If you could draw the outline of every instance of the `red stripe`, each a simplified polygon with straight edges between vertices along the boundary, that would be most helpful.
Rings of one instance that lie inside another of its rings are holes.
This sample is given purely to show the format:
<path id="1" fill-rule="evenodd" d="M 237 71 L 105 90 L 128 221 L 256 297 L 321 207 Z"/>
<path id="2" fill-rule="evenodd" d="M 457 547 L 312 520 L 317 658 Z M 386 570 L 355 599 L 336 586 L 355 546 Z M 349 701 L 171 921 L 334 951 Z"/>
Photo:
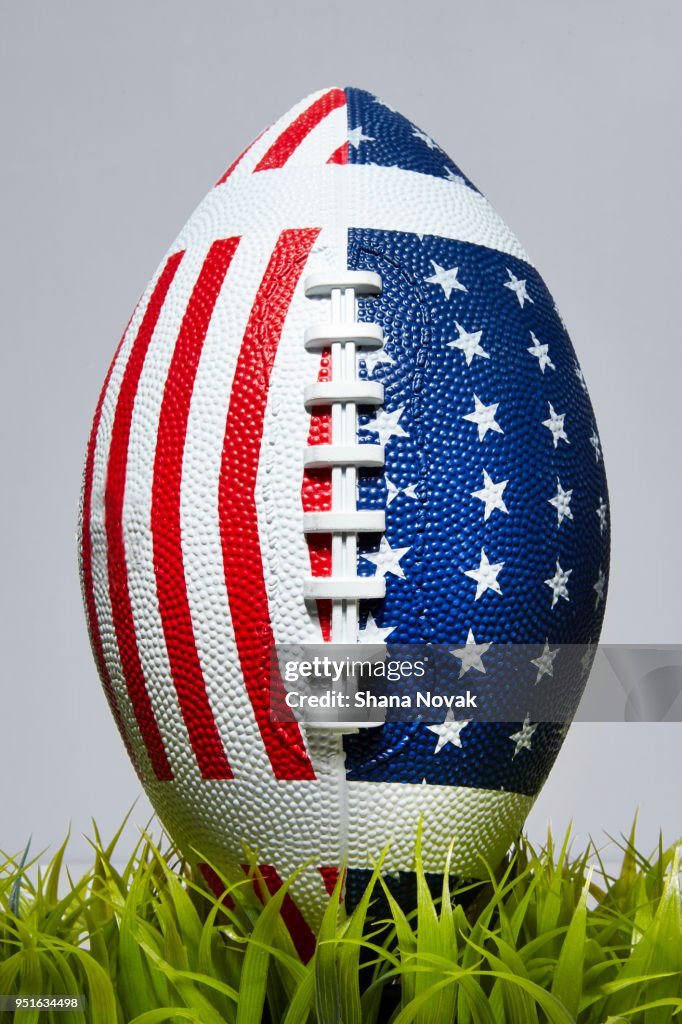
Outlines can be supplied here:
<path id="1" fill-rule="evenodd" d="M 337 148 L 327 161 L 328 164 L 348 164 L 349 148 L 347 141 Z"/>
<path id="2" fill-rule="evenodd" d="M 216 183 L 214 187 L 217 187 L 225 182 L 232 174 L 241 161 L 265 133 L 268 129 L 264 129 L 246 148 L 232 163 L 221 177 Z"/>
<path id="3" fill-rule="evenodd" d="M 199 862 L 198 867 L 204 879 L 216 898 L 220 900 L 228 909 L 233 909 L 235 905 L 233 897 L 228 893 L 225 884 L 213 867 L 204 862 Z"/>
<path id="4" fill-rule="evenodd" d="M 138 650 L 130 600 L 122 521 L 130 428 L 135 397 L 146 353 L 169 288 L 183 255 L 182 250 L 169 258 L 154 289 L 131 351 L 123 378 L 115 413 L 110 448 L 105 491 L 105 517 L 110 595 L 114 623 L 124 675 L 136 718 L 156 777 L 162 780 L 170 780 L 173 776 L 146 687 Z"/>
<path id="5" fill-rule="evenodd" d="M 141 778 L 141 769 L 134 749 L 130 741 L 118 704 L 104 656 L 103 645 L 97 617 L 92 570 L 92 544 L 91 531 L 92 495 L 95 449 L 104 400 L 108 389 L 112 373 L 130 325 L 130 320 L 118 345 L 113 359 L 107 373 L 99 398 L 91 430 L 88 446 L 84 476 L 81 536 L 81 569 L 84 599 L 89 627 L 89 631 L 92 649 L 109 706 L 126 748 L 137 774 Z"/>
<path id="6" fill-rule="evenodd" d="M 287 891 L 282 902 L 281 916 L 291 935 L 297 950 L 304 962 L 308 962 L 314 953 L 316 942 L 315 936 L 292 897 Z M 226 890 L 225 884 L 215 870 L 204 861 L 197 865 L 205 881 L 215 896 L 229 909 L 233 909 L 235 905 L 234 899 Z M 262 864 L 257 866 L 268 894 L 274 896 L 282 886 L 282 879 L 273 865 Z M 338 878 L 338 868 L 321 867 L 320 869 L 327 892 L 331 895 Z M 252 877 L 254 890 L 260 901 L 264 904 L 267 897 L 262 888 L 261 879 L 252 874 L 251 864 L 246 863 L 241 866 L 247 877 Z"/>
<path id="7" fill-rule="evenodd" d="M 286 315 L 297 283 L 320 228 L 283 231 L 279 237 L 256 296 L 242 342 L 235 372 L 226 424 L 219 488 L 219 511 L 225 578 L 232 620 L 245 684 L 265 747 L 276 777 L 280 779 L 315 779 L 297 723 L 271 721 L 270 698 L 283 700 L 285 693 L 281 680 L 270 681 L 270 649 L 274 641 L 269 614 L 258 529 L 255 490 L 270 377 Z"/>
<path id="8" fill-rule="evenodd" d="M 330 897 L 332 895 L 339 879 L 339 867 L 331 865 L 318 866 L 318 870 L 322 878 L 325 889 Z M 343 900 L 343 894 L 341 892 L 339 898 L 341 903 Z"/>
<path id="9" fill-rule="evenodd" d="M 282 167 L 300 144 L 319 123 L 335 109 L 345 105 L 346 99 L 344 89 L 333 89 L 326 93 L 317 100 L 289 125 L 268 150 L 257 165 L 255 171 L 269 170 Z"/>
<path id="10" fill-rule="evenodd" d="M 330 469 L 304 470 L 301 494 L 303 512 L 331 510 L 332 486 Z M 307 538 L 312 577 L 323 577 L 331 575 L 331 534 L 309 534 Z M 322 408 L 311 414 L 308 441 L 309 446 L 327 443 L 331 443 L 331 412 L 329 408 Z M 324 641 L 331 642 L 331 622 L 332 606 L 330 600 L 317 601 L 318 617 Z M 331 349 L 326 349 L 322 352 L 318 377 L 318 382 L 331 381 Z"/>
<path id="11" fill-rule="evenodd" d="M 296 948 L 302 960 L 307 963 L 314 954 L 316 943 L 315 936 L 289 892 L 284 895 L 281 908 L 281 916 L 294 942 Z M 274 865 L 257 865 L 263 881 L 270 895 L 274 896 L 282 886 L 282 881 Z M 265 894 L 261 891 L 260 880 L 256 875 L 254 881 L 254 891 L 265 904 Z M 243 864 L 243 868 L 247 875 L 250 871 L 249 864 Z"/>
<path id="12" fill-rule="evenodd" d="M 232 774 L 208 698 L 195 641 L 185 581 L 182 548 L 180 502 L 183 456 L 191 398 L 200 357 L 215 303 L 238 244 L 238 237 L 215 241 L 208 252 L 186 308 L 175 346 L 165 386 L 159 421 L 153 480 L 151 522 L 158 601 L 172 676 L 189 737 L 202 777 L 208 779 L 231 779 Z"/>

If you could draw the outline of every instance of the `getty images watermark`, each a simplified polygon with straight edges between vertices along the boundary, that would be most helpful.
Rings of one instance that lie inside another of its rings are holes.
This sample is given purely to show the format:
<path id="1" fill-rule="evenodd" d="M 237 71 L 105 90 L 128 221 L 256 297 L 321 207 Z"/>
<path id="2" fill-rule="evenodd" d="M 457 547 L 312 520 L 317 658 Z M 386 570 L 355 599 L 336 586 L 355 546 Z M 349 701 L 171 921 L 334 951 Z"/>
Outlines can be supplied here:
<path id="1" fill-rule="evenodd" d="M 511 722 L 529 720 L 566 725 L 572 720 L 602 722 L 655 721 L 682 721 L 682 645 L 624 645 L 494 644 L 470 642 L 460 645 L 423 644 L 357 645 L 277 645 L 271 649 L 270 715 L 274 720 L 314 724 L 368 726 L 394 721 L 440 722 L 450 714 L 468 721 Z"/>

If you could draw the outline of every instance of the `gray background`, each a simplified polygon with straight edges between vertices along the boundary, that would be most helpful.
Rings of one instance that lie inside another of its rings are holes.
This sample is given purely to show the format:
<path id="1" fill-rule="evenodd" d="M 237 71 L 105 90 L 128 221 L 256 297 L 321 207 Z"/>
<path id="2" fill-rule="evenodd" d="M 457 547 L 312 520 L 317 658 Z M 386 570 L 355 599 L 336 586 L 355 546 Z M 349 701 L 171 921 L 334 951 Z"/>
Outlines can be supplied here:
<path id="1" fill-rule="evenodd" d="M 612 578 L 603 640 L 613 643 L 680 643 L 682 548 L 678 534 L 681 499 L 679 401 L 682 358 L 678 325 L 681 151 L 679 124 L 681 7 L 678 2 L 608 0 L 395 3 L 275 4 L 208 2 L 27 3 L 4 0 L 0 12 L 0 73 L 2 77 L 1 370 L 2 499 L 0 503 L 1 681 L 0 777 L 3 786 L 0 849 L 17 850 L 32 831 L 36 847 L 55 843 L 73 823 L 72 861 L 88 857 L 82 834 L 93 814 L 106 834 L 112 831 L 139 791 L 101 692 L 87 642 L 76 569 L 75 522 L 83 456 L 95 401 L 120 332 L 159 259 L 198 200 L 251 138 L 305 94 L 322 86 L 353 84 L 375 91 L 432 135 L 475 181 L 521 238 L 554 294 L 572 333 L 597 413 L 609 476 L 613 522 Z M 543 838 L 549 817 L 559 829 L 573 817 L 576 838 L 626 831 L 639 803 L 641 843 L 654 846 L 660 825 L 670 842 L 680 833 L 680 725 L 576 725 L 528 822 L 531 837 Z M 139 802 L 133 821 L 146 821 L 147 804 Z"/>

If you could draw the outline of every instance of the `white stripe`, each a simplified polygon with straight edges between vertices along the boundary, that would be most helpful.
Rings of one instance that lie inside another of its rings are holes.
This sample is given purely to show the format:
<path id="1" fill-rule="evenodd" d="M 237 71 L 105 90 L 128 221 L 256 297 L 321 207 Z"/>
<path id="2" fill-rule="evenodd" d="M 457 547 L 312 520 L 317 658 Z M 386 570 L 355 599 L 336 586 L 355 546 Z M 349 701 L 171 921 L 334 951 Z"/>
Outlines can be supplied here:
<path id="1" fill-rule="evenodd" d="M 242 677 L 226 589 L 219 518 L 219 483 L 226 421 L 236 365 L 254 299 L 277 239 L 252 236 L 239 242 L 207 332 L 193 391 L 184 450 L 181 489 L 182 546 L 186 586 L 195 640 L 210 705 L 231 766 L 236 777 L 271 777 L 272 770 Z"/>
<path id="2" fill-rule="evenodd" d="M 492 864 L 498 863 L 519 832 L 536 798 L 515 793 L 463 787 L 381 782 L 348 782 L 349 821 L 352 825 L 348 837 L 348 868 L 370 868 L 388 844 L 388 851 L 383 865 L 386 872 L 413 871 L 415 867 L 415 841 L 420 822 L 422 829 L 422 852 L 425 871 L 442 871 L 450 842 L 455 839 L 451 865 L 452 873 L 461 877 L 484 877 L 488 873 L 480 857 Z"/>
<path id="3" fill-rule="evenodd" d="M 302 525 L 303 453 L 307 445 L 311 417 L 303 403 L 304 383 L 318 379 L 320 354 L 307 352 L 303 342 L 305 328 L 328 317 L 329 300 L 308 300 L 304 294 L 304 280 L 308 274 L 336 269 L 346 265 L 346 231 L 337 225 L 321 231 L 302 271 L 285 320 L 271 375 L 255 492 L 263 570 L 275 643 L 320 643 L 323 639 L 314 606 L 307 606 L 303 597 L 303 582 L 310 574 L 310 555 Z M 344 778 L 341 739 L 337 736 L 311 733 L 306 738 L 309 755 L 316 775 L 335 776 L 338 784 Z M 339 792 L 334 807 L 340 802 Z"/>
<path id="4" fill-rule="evenodd" d="M 139 765 L 145 776 L 153 775 L 150 763 L 126 686 L 115 630 L 109 590 L 106 531 L 105 526 L 105 487 L 114 419 L 122 381 L 131 351 L 151 296 L 165 263 L 162 263 L 153 279 L 149 284 L 134 313 L 112 371 L 101 411 L 94 450 L 90 518 L 92 579 L 93 594 L 97 624 L 100 634 L 104 658 L 118 706 L 130 741 L 137 754 Z"/>
<path id="5" fill-rule="evenodd" d="M 303 344 L 304 330 L 313 322 L 323 318 L 323 311 L 329 302 L 306 299 L 303 290 L 304 271 L 301 275 L 286 318 L 271 375 L 255 492 L 263 567 L 275 643 L 322 643 L 319 625 L 312 619 L 303 597 L 303 580 L 310 575 L 310 556 L 302 526 L 303 453 L 306 447 L 310 425 L 310 415 L 303 403 L 304 384 L 318 378 L 320 354 L 307 352 Z M 324 268 L 330 261 L 324 239 L 325 233 L 321 233 L 319 239 L 324 249 L 310 257 L 309 266 Z"/>
<path id="6" fill-rule="evenodd" d="M 299 905 L 309 923 L 318 924 L 327 896 L 318 867 L 322 865 L 340 866 L 342 856 L 336 803 L 338 796 L 336 776 L 323 775 L 313 782 L 276 781 L 270 772 L 269 778 L 256 776 L 252 779 L 223 781 L 195 780 L 182 775 L 170 784 L 152 780 L 146 787 L 150 799 L 169 832 L 191 860 L 197 860 L 192 848 L 197 848 L 218 867 L 237 878 L 243 877 L 236 867 L 246 861 L 245 847 L 256 855 L 259 863 L 274 865 L 283 880 L 287 880 L 295 871 L 301 871 L 291 888 L 292 897 Z M 313 863 L 300 870 L 309 859 Z"/>
<path id="7" fill-rule="evenodd" d="M 256 140 L 238 163 L 227 182 L 217 188 L 220 192 L 230 181 L 237 181 L 250 177 L 256 166 L 284 131 L 306 110 L 321 97 L 332 89 L 323 89 L 311 94 L 299 102 L 275 122 Z M 347 110 L 344 104 L 343 111 Z M 331 155 L 332 149 L 327 155 Z"/>
<path id="8" fill-rule="evenodd" d="M 345 104 L 330 112 L 302 141 L 286 163 L 288 169 L 296 168 L 308 165 L 324 165 L 336 150 L 347 141 L 347 108 Z"/>
<path id="9" fill-rule="evenodd" d="M 205 239 L 208 228 L 215 238 L 257 232 L 268 238 L 277 230 L 312 226 L 334 226 L 338 217 L 352 227 L 430 235 L 468 242 L 498 250 L 529 262 L 521 245 L 485 198 L 463 184 L 393 167 L 325 164 L 287 167 L 280 170 L 229 179 L 224 186 L 209 193 L 180 233 L 175 248 L 185 248 Z"/>
<path id="10" fill-rule="evenodd" d="M 184 771 L 190 776 L 200 777 L 173 683 L 158 603 L 151 524 L 152 491 L 159 418 L 165 384 L 179 329 L 193 288 L 207 254 L 207 245 L 185 254 L 170 288 L 147 352 L 135 399 L 129 439 L 126 485 L 122 517 L 130 599 L 138 649 L 149 696 L 173 772 Z"/>
<path id="11" fill-rule="evenodd" d="M 318 870 L 319 865 L 340 865 L 344 855 L 336 806 L 339 793 L 334 777 L 324 776 L 315 782 L 281 781 L 262 779 L 224 782 L 180 779 L 170 784 L 152 781 L 147 788 L 151 800 L 179 844 L 191 858 L 191 846 L 197 847 L 219 867 L 229 872 L 244 861 L 244 845 L 257 854 L 259 862 L 273 865 L 284 880 L 310 859 L 313 863 L 302 870 L 291 891 L 312 927 L 317 926 L 327 901 Z M 535 798 L 517 794 L 460 787 L 363 782 L 346 783 L 350 800 L 348 868 L 372 868 L 387 846 L 383 872 L 415 871 L 415 838 L 422 819 L 422 855 L 426 871 L 442 872 L 451 841 L 455 839 L 451 873 L 464 877 L 484 877 L 487 872 L 479 856 L 496 865 L 520 831 Z"/>

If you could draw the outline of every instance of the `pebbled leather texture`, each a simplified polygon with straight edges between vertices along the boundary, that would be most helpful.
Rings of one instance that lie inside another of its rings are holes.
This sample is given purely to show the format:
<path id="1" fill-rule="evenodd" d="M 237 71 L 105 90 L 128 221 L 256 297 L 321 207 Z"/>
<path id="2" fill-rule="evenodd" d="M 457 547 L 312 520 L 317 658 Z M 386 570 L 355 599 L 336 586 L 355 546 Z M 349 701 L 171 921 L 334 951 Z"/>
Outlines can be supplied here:
<path id="1" fill-rule="evenodd" d="M 329 301 L 304 297 L 305 276 L 348 269 L 378 272 L 383 295 L 358 302 L 358 318 L 384 327 L 385 349 L 358 362 L 360 378 L 384 383 L 385 399 L 379 410 L 360 410 L 358 441 L 385 444 L 385 470 L 360 471 L 357 507 L 386 510 L 386 532 L 360 539 L 358 574 L 386 578 L 386 599 L 360 604 L 360 640 L 381 636 L 388 642 L 589 644 L 598 640 L 605 602 L 609 553 L 608 494 L 594 415 L 570 340 L 544 284 L 513 234 L 466 177 L 429 137 L 373 96 L 359 90 L 333 88 L 306 98 L 261 135 L 229 168 L 182 229 L 132 315 L 105 381 L 88 446 L 81 509 L 81 576 L 93 651 L 108 701 L 142 783 L 165 825 L 191 859 L 196 848 L 230 876 L 241 874 L 245 847 L 257 853 L 271 889 L 311 858 L 291 887 L 290 924 L 304 950 L 343 861 L 347 862 L 349 902 L 375 858 L 390 842 L 385 871 L 409 877 L 420 816 L 426 871 L 439 872 L 454 835 L 453 873 L 463 877 L 481 874 L 480 854 L 498 861 L 517 835 L 564 739 L 559 726 L 526 724 L 527 745 L 514 740 L 524 723 L 469 723 L 448 739 L 422 723 L 395 723 L 344 738 L 270 720 L 270 644 L 329 640 L 329 603 L 305 604 L 303 580 L 331 574 L 331 538 L 303 534 L 301 512 L 330 509 L 331 471 L 302 469 L 305 447 L 330 441 L 329 410 L 305 410 L 304 386 L 330 379 L 329 352 L 305 351 L 304 330 L 329 317 Z M 569 697 L 575 703 L 586 680 L 582 672 Z M 207 883 L 220 884 L 205 865 Z"/>

